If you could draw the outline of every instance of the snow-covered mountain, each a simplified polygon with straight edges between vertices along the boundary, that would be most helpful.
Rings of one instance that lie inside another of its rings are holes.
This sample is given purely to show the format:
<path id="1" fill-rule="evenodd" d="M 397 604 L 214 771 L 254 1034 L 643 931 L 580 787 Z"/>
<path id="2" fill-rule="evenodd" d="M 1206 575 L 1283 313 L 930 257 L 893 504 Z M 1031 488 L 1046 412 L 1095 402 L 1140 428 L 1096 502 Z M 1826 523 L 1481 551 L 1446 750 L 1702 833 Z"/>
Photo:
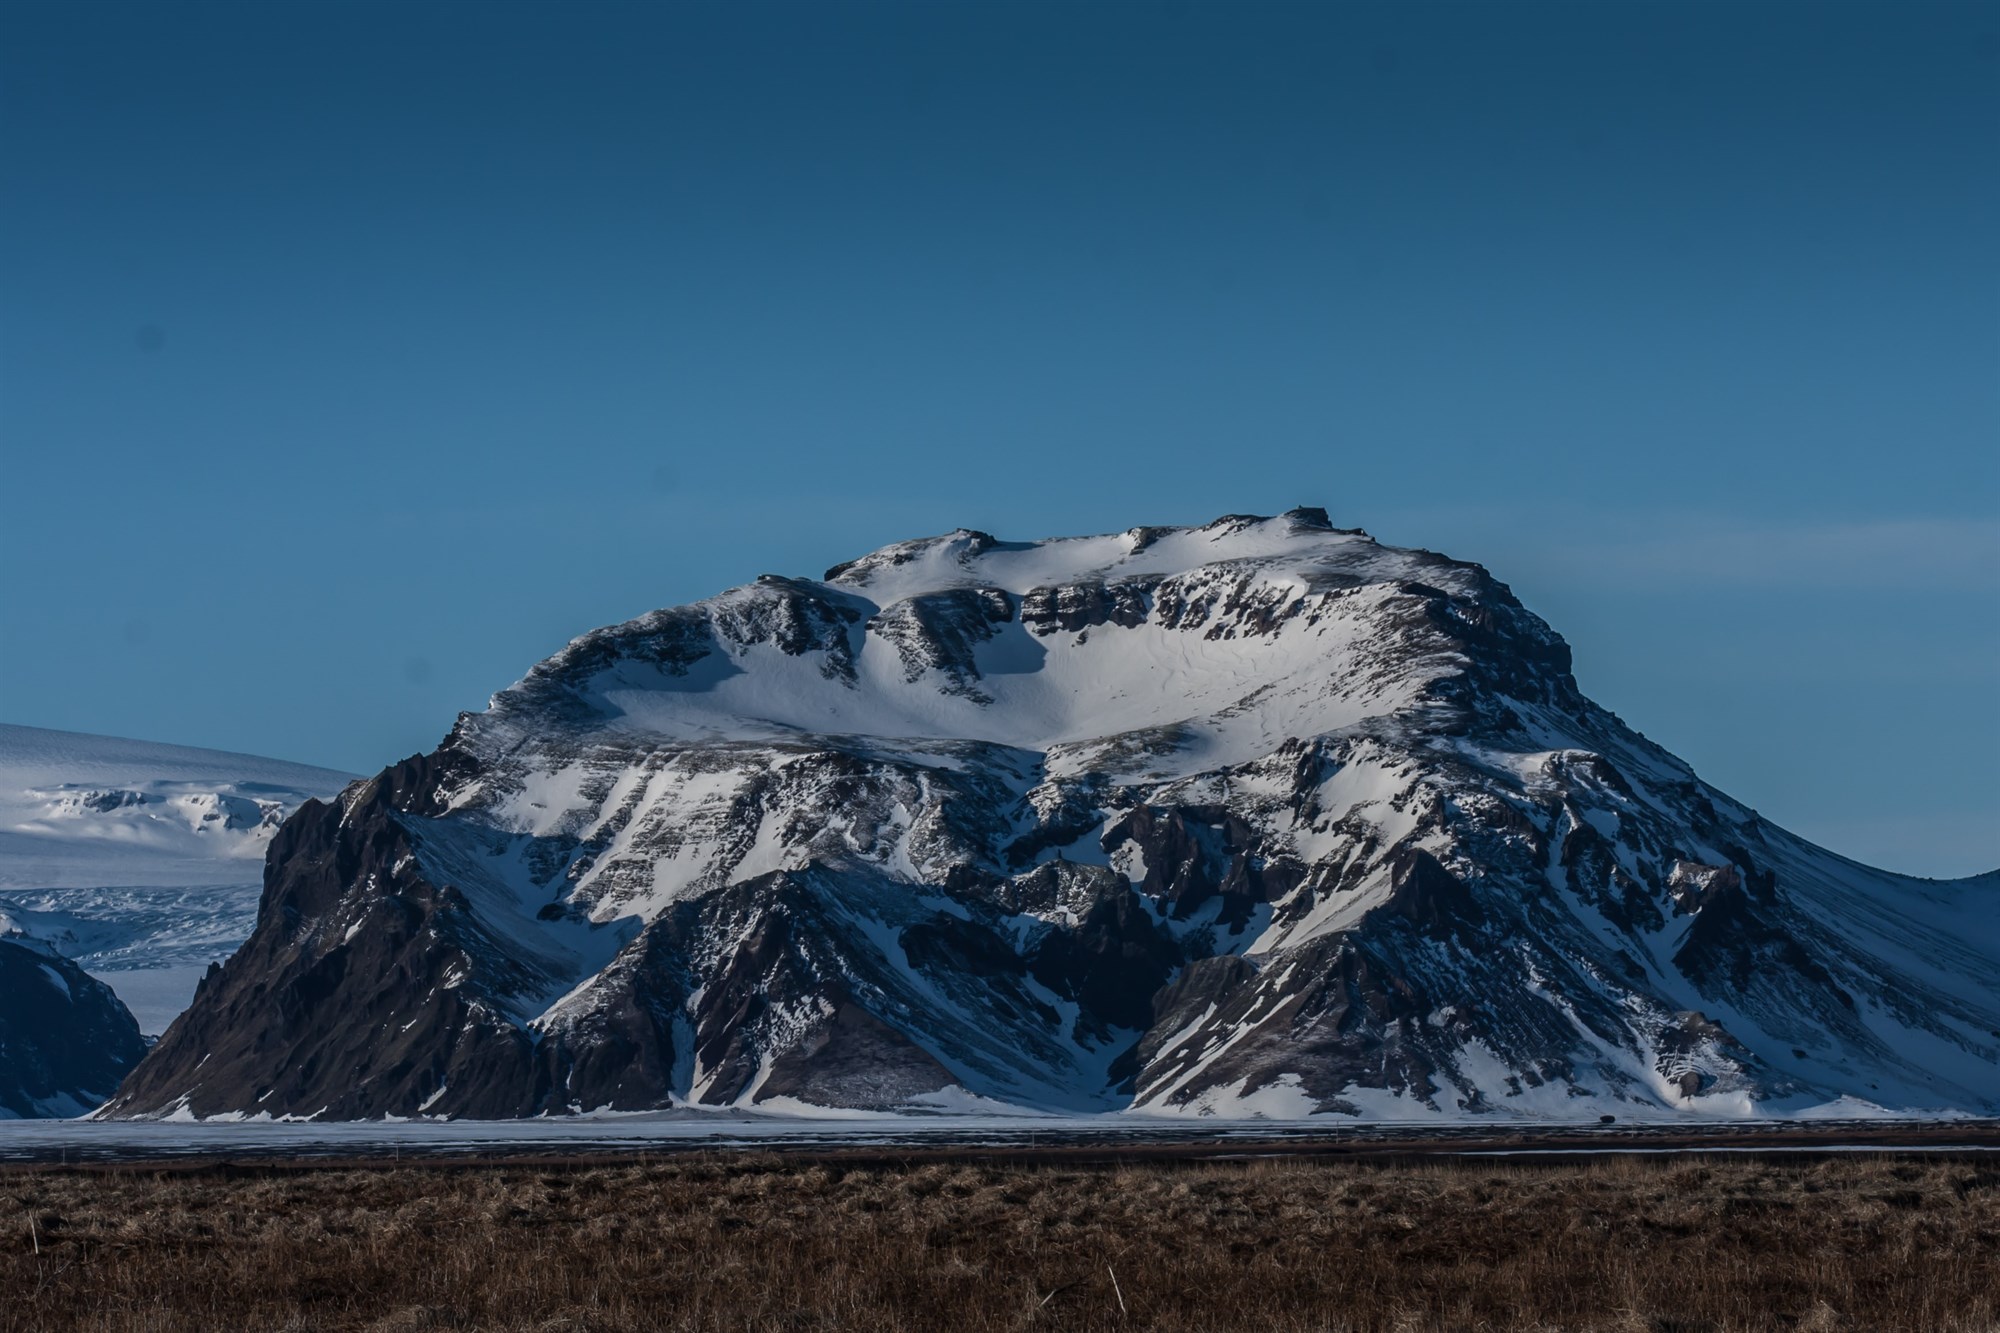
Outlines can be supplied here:
<path id="1" fill-rule="evenodd" d="M 283 819 L 312 797 L 329 797 L 352 779 L 351 775 L 282 761 L 196 748 L 0 724 L 0 935 L 33 938 L 110 985 L 148 1033 L 158 1034 L 186 1004 L 202 971 L 240 945 L 254 924 L 265 850 Z"/>
<path id="2" fill-rule="evenodd" d="M 1304 508 L 1281 516 L 1022 544 L 968 531 L 894 545 L 809 580 L 777 577 L 583 636 L 457 725 L 440 747 L 298 811 L 277 834 L 255 931 L 120 1090 L 112 1114 L 510 1115 L 677 1104 L 899 1108 L 998 1102 L 1049 1109 L 1392 1116 L 1802 1113 L 1824 1107 L 2000 1111 L 2000 877 L 1927 882 L 1858 866 L 1774 827 L 1578 693 L 1565 642 L 1479 566 L 1378 543 Z"/>

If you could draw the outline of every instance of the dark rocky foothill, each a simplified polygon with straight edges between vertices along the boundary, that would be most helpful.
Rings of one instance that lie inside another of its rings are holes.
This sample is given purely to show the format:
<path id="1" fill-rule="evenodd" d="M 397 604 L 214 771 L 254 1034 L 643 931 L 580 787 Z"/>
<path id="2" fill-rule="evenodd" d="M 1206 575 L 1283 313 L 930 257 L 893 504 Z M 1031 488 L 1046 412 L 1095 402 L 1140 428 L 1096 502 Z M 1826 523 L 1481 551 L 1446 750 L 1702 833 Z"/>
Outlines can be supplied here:
<path id="1" fill-rule="evenodd" d="M 0 1119 L 81 1115 L 104 1102 L 142 1058 L 146 1047 L 137 1022 L 111 989 L 68 959 L 23 939 L 0 935 Z"/>

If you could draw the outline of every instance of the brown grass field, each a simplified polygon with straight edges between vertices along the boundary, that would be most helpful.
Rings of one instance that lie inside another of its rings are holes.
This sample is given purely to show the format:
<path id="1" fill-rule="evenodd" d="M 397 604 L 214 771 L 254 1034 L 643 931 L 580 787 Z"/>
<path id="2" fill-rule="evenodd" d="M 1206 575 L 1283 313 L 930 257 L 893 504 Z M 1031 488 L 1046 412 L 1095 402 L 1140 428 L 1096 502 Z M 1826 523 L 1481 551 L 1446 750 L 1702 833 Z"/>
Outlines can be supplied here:
<path id="1" fill-rule="evenodd" d="M 1858 1154 L 1812 1158 L 1769 1156 L 1334 1160 L 1296 1156 L 1244 1161 L 807 1160 L 767 1155 L 526 1163 L 20 1168 L 0 1173 L 0 1330 L 467 1329 L 523 1330 L 779 1329 L 1546 1330 L 2000 1330 L 2000 1160 Z"/>

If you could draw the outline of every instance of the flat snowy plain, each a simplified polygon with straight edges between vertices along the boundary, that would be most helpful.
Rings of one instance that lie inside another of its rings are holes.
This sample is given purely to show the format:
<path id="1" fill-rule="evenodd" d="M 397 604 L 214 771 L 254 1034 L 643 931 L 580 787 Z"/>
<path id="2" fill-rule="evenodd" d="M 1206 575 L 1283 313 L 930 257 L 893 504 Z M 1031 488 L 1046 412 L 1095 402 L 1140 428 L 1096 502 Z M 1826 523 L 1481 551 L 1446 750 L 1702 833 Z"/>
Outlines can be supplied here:
<path id="1" fill-rule="evenodd" d="M 182 1160 L 621 1156 L 748 1150 L 810 1154 L 963 1151 L 1002 1153 L 1202 1155 L 1592 1153 L 1904 1151 L 2000 1151 L 2000 1120 L 1895 1118 L 1737 1121 L 1696 1124 L 1673 1118 L 1588 1125 L 1502 1119 L 1401 1121 L 1180 1119 L 1120 1113 L 1074 1117 L 1019 1115 L 775 1115 L 728 1111 L 674 1111 L 511 1120 L 317 1122 L 268 1120 L 146 1121 L 0 1120 L 0 1162 L 102 1162 Z"/>

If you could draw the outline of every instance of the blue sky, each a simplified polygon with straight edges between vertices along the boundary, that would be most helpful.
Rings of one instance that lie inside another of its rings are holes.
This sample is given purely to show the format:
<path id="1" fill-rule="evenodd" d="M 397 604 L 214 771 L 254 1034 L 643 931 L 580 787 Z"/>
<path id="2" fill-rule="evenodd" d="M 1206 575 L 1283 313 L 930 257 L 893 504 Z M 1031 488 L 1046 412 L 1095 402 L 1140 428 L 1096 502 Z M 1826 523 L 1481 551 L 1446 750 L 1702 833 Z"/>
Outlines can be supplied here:
<path id="1" fill-rule="evenodd" d="M 1486 563 L 1571 640 L 1585 690 L 1767 815 L 1854 857 L 1925 874 L 2000 866 L 2000 9 L 1990 5 L 441 4 L 65 4 L 0 6 L 0 719 L 246 750 L 365 771 L 436 743 L 452 720 L 579 631 L 771 572 L 809 573 L 888 541 L 967 524 L 1018 539 L 1325 504 L 1340 522 Z"/>

